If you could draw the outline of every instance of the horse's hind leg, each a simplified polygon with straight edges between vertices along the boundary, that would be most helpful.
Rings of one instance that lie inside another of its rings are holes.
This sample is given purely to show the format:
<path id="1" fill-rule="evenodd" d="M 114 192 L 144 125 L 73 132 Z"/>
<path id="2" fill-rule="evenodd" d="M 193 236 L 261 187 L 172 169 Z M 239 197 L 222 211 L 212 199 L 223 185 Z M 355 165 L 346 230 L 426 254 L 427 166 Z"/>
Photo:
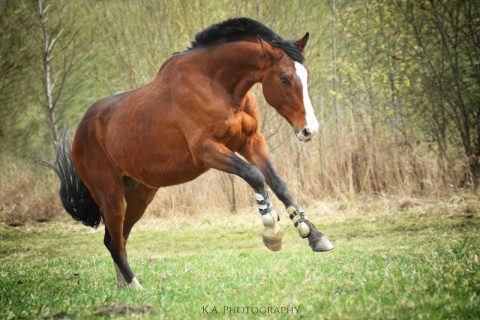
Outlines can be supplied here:
<path id="1" fill-rule="evenodd" d="M 123 238 L 127 241 L 131 230 L 133 226 L 143 215 L 150 202 L 153 200 L 154 196 L 158 189 L 148 187 L 126 177 L 124 179 L 125 194 L 126 208 L 126 212 L 123 227 Z M 117 279 L 117 283 L 118 287 L 126 287 L 128 285 L 117 264 L 114 262 Z"/>
<path id="2" fill-rule="evenodd" d="M 117 281 L 117 285 L 119 288 L 128 287 L 128 284 L 123 276 L 121 271 L 116 262 L 114 260 L 114 264 Z M 108 250 L 110 251 L 111 237 L 107 227 L 105 230 L 104 243 Z"/>
<path id="3" fill-rule="evenodd" d="M 127 204 L 125 218 L 123 232 L 125 240 L 127 240 L 129 236 L 131 230 L 134 225 L 143 215 L 146 209 L 153 199 L 155 195 L 158 190 L 157 188 L 152 188 L 126 177 L 124 179 L 125 193 L 124 191 L 126 203 Z"/>
<path id="4" fill-rule="evenodd" d="M 105 222 L 105 233 L 104 244 L 109 251 L 114 261 L 127 283 L 129 287 L 137 288 L 141 287 L 134 275 L 128 263 L 123 228 L 125 217 L 126 204 L 124 194 L 124 188 L 121 175 L 112 166 L 107 157 L 102 157 L 103 151 L 101 151 L 99 146 L 92 143 L 86 148 L 80 143 L 75 144 L 75 140 L 72 153 L 77 171 L 90 191 L 93 198 L 100 208 Z"/>
<path id="5" fill-rule="evenodd" d="M 110 252 L 115 264 L 130 288 L 140 289 L 141 287 L 137 279 L 134 275 L 130 267 L 127 259 L 126 244 L 123 227 L 125 219 L 125 211 L 126 207 L 122 189 L 120 189 L 122 192 L 121 197 L 115 198 L 112 196 L 108 197 L 108 201 L 101 206 L 105 221 L 106 228 L 104 241 L 105 245 Z"/>

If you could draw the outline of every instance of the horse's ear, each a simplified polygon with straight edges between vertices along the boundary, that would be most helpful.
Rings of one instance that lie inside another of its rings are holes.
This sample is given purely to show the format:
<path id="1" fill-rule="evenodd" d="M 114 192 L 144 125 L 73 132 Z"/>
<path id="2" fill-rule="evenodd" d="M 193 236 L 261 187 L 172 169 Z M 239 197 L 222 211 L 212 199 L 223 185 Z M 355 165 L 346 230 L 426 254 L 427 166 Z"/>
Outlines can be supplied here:
<path id="1" fill-rule="evenodd" d="M 304 37 L 296 41 L 295 40 L 295 45 L 303 52 L 305 52 L 305 48 L 309 39 L 309 33 L 307 32 L 304 36 Z"/>
<path id="2" fill-rule="evenodd" d="M 275 61 L 280 59 L 282 56 L 280 50 L 277 50 L 271 46 L 268 42 L 264 41 L 260 36 L 257 36 L 258 41 L 264 56 L 268 56 L 269 57 L 273 60 Z"/>

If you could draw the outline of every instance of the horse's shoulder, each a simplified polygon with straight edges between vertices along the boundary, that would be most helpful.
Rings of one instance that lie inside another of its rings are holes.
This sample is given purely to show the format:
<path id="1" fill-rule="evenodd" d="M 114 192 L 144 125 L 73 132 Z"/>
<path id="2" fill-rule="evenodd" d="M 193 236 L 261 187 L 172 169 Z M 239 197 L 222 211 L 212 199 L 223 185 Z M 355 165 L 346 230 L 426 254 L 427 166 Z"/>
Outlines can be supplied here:
<path id="1" fill-rule="evenodd" d="M 244 101 L 244 105 L 240 114 L 240 118 L 239 118 L 241 125 L 241 129 L 244 134 L 248 136 L 252 134 L 258 130 L 258 126 L 260 115 L 257 99 L 253 93 L 249 92 L 246 96 Z"/>
<path id="2" fill-rule="evenodd" d="M 256 97 L 253 93 L 249 92 L 248 92 L 245 98 L 244 112 L 250 116 L 258 120 L 260 115 L 257 98 Z"/>

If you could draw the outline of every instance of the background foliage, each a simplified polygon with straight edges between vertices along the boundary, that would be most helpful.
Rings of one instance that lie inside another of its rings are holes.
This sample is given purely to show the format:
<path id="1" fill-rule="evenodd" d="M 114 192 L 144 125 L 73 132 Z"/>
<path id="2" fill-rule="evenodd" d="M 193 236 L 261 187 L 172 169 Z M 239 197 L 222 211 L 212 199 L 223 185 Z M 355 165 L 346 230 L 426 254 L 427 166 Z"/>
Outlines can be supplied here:
<path id="1" fill-rule="evenodd" d="M 240 0 L 106 1 L 24 1 L 2 0 L 0 4 L 0 159 L 0 195 L 7 200 L 0 204 L 2 220 L 22 220 L 32 210 L 38 219 L 44 219 L 52 209 L 53 194 L 56 184 L 52 173 L 47 173 L 36 164 L 39 159 L 52 159 L 51 139 L 56 140 L 63 128 L 74 129 L 89 106 L 100 98 L 141 85 L 151 80 L 167 57 L 186 48 L 196 33 L 213 23 L 235 16 L 247 16 L 259 20 L 286 38 L 299 38 L 307 31 L 311 33 L 306 62 L 311 72 L 309 91 L 322 128 L 314 142 L 303 144 L 296 141 L 288 124 L 265 104 L 259 86 L 253 89 L 260 101 L 262 112 L 262 129 L 270 147 L 274 164 L 302 204 L 327 196 L 344 198 L 357 194 L 396 194 L 414 196 L 450 194 L 461 189 L 476 190 L 480 176 L 480 2 L 472 0 L 457 1 L 437 0 L 414 1 L 406 0 L 385 1 L 375 0 L 350 1 L 344 0 L 320 1 Z M 251 192 L 242 180 L 217 172 L 210 172 L 194 182 L 160 191 L 151 209 L 155 215 L 168 215 L 174 212 L 194 213 L 214 207 L 233 211 L 253 204 Z"/>

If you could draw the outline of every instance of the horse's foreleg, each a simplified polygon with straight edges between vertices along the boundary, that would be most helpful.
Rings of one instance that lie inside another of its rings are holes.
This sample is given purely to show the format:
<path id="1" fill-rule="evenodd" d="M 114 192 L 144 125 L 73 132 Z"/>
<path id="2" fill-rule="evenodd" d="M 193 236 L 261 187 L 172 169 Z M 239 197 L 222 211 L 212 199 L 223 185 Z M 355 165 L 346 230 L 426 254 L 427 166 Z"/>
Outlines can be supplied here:
<path id="1" fill-rule="evenodd" d="M 315 227 L 308 219 L 301 208 L 295 204 L 286 184 L 276 171 L 271 164 L 267 148 L 263 136 L 257 135 L 254 139 L 254 143 L 246 144 L 240 152 L 247 160 L 259 168 L 264 176 L 267 183 L 275 194 L 283 203 L 287 209 L 288 214 L 299 234 L 303 238 L 308 238 L 309 244 L 313 251 L 322 252 L 332 250 L 334 246 L 323 233 L 319 232 Z"/>
<path id="2" fill-rule="evenodd" d="M 335 247 L 333 245 L 323 233 L 319 232 L 309 220 L 302 209 L 294 203 L 287 186 L 268 161 L 266 164 L 267 168 L 264 172 L 267 182 L 277 196 L 284 204 L 291 220 L 302 238 L 308 238 L 309 244 L 313 251 L 319 252 L 323 252 L 331 250 Z"/>
<path id="3" fill-rule="evenodd" d="M 269 249 L 273 251 L 279 251 L 282 247 L 282 234 L 279 222 L 280 218 L 272 204 L 269 196 L 265 188 L 265 179 L 263 174 L 254 166 L 242 160 L 236 155 L 232 154 L 232 158 L 236 169 L 234 173 L 238 175 L 251 185 L 255 194 L 255 198 L 261 217 L 262 222 L 265 228 L 262 233 L 263 244 Z"/>
<path id="4" fill-rule="evenodd" d="M 194 158 L 196 165 L 212 168 L 239 176 L 243 179 L 251 186 L 254 191 L 256 200 L 261 216 L 262 221 L 265 227 L 262 235 L 265 246 L 273 251 L 277 251 L 281 249 L 282 243 L 282 235 L 279 224 L 279 216 L 271 204 L 269 196 L 265 189 L 265 178 L 258 168 L 246 162 L 229 150 L 223 145 L 212 141 L 212 144 L 203 144 L 202 150 L 195 150 Z"/>

